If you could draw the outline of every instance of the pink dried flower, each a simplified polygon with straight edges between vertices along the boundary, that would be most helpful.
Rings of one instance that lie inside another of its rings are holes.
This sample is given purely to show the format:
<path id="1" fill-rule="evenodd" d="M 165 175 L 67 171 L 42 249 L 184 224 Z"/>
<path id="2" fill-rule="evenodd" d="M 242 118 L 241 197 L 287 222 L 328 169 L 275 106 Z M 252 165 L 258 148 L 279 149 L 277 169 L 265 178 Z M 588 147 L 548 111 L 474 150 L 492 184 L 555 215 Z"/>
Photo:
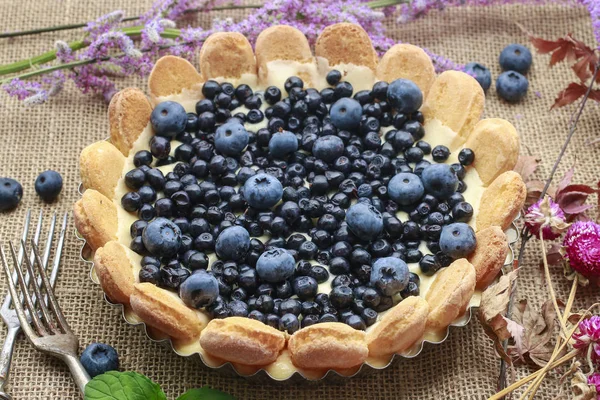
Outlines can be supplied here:
<path id="1" fill-rule="evenodd" d="M 587 384 L 591 386 L 595 386 L 597 394 L 597 399 L 600 399 L 600 373 L 596 372 L 593 373 L 593 374 L 588 377 Z"/>
<path id="2" fill-rule="evenodd" d="M 545 197 L 529 207 L 525 216 L 525 223 L 531 233 L 540 239 L 540 230 L 542 230 L 544 240 L 553 240 L 559 237 L 568 226 L 564 212 L 549 196 L 545 196 Z"/>
<path id="3" fill-rule="evenodd" d="M 580 273 L 587 278 L 600 278 L 600 225 L 591 221 L 579 221 L 572 224 L 565 236 L 563 243 L 565 250 L 566 256 L 572 269 Z"/>
<path id="4" fill-rule="evenodd" d="M 574 333 L 572 337 L 574 341 L 573 347 L 576 349 L 581 350 L 582 353 L 587 355 L 589 347 L 591 346 L 591 353 L 592 361 L 596 362 L 600 360 L 600 316 L 594 315 L 589 318 L 584 319 L 579 323 L 578 330 Z"/>

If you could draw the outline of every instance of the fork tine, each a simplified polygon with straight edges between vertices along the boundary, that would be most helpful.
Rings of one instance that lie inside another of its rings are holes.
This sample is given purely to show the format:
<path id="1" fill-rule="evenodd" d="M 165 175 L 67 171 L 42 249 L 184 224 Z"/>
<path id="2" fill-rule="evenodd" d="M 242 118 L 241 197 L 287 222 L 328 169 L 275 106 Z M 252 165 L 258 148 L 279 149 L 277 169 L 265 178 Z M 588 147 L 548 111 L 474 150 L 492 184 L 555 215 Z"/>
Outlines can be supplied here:
<path id="1" fill-rule="evenodd" d="M 68 211 L 64 215 L 61 229 L 54 258 L 53 265 L 50 276 L 50 284 L 54 287 L 57 277 L 61 259 L 65 238 L 66 231 L 68 220 Z"/>
<path id="2" fill-rule="evenodd" d="M 21 267 L 17 263 L 17 255 L 12 242 L 9 241 L 9 245 L 15 266 L 14 267 L 17 272 L 19 284 L 32 320 L 39 334 L 43 336 L 48 335 L 47 331 L 43 325 L 39 317 L 35 308 L 22 272 Z M 13 301 L 16 307 L 17 302 Z"/>
<path id="3" fill-rule="evenodd" d="M 26 214 L 25 221 L 22 234 L 22 240 L 27 240 L 31 217 L 31 209 L 28 209 Z M 25 248 L 21 246 L 20 251 L 19 249 L 18 260 L 19 264 L 23 263 L 22 262 L 23 257 L 25 253 Z M 15 273 L 15 280 L 16 278 L 16 271 Z"/>
<path id="4" fill-rule="evenodd" d="M 31 277 L 33 277 L 32 281 L 32 285 L 37 299 L 43 299 L 43 297 L 38 283 L 39 279 L 35 279 L 35 272 L 32 265 L 31 261 L 26 257 L 25 262 L 28 271 Z M 45 301 L 38 301 L 39 305 L 41 309 L 43 317 L 48 327 L 53 333 L 57 333 L 56 327 L 52 320 L 52 319 L 46 306 Z M 35 255 L 35 259 L 34 263 L 38 263 L 42 265 L 41 269 L 43 269 L 43 265 L 37 249 L 32 249 Z M 22 245 L 24 246 L 26 245 L 23 240 Z"/>
<path id="5" fill-rule="evenodd" d="M 56 213 L 54 213 L 51 222 L 48 232 L 48 236 L 46 242 L 44 250 L 43 259 L 43 264 L 44 268 L 47 268 L 50 255 L 52 249 L 52 245 L 54 233 L 56 222 Z"/>
<path id="6" fill-rule="evenodd" d="M 29 339 L 34 338 L 38 336 L 29 324 L 22 305 L 20 302 L 13 302 L 16 313 L 20 322 L 21 327 Z M 4 250 L 0 243 L 0 256 L 5 274 L 7 278 L 9 291 L 12 298 L 18 299 L 18 295 L 16 287 L 14 282 L 11 278 L 12 274 L 6 258 Z"/>
<path id="7" fill-rule="evenodd" d="M 47 275 L 41 264 L 38 262 L 36 264 L 40 273 L 44 287 L 48 296 L 50 306 L 54 313 L 59 324 L 61 329 L 66 333 L 70 333 L 71 331 L 69 326 L 59 306 L 50 283 Z M 32 242 L 32 248 L 39 258 L 39 251 L 36 244 Z"/>
<path id="8" fill-rule="evenodd" d="M 31 215 L 31 209 L 28 209 L 26 213 L 22 234 L 21 238 L 24 240 L 27 240 L 30 225 Z M 12 301 L 12 297 L 9 291 L 6 295 L 2 305 L 3 309 L 10 307 Z M 25 250 L 22 246 L 19 250 L 18 259 L 19 265 L 22 261 L 23 257 L 25 253 Z M 16 271 L 12 271 L 11 278 L 13 282 L 17 279 Z"/>

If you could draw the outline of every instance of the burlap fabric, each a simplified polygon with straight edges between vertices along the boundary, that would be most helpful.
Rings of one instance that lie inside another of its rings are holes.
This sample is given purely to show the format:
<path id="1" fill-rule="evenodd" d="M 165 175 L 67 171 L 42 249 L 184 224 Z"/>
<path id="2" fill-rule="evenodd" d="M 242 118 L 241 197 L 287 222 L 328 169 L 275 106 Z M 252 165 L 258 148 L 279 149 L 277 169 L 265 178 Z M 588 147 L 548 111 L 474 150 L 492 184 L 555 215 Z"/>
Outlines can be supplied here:
<path id="1" fill-rule="evenodd" d="M 74 237 L 72 219 L 57 288 L 58 297 L 73 329 L 80 339 L 81 347 L 93 341 L 107 342 L 119 350 L 123 370 L 135 370 L 160 383 L 171 400 L 189 388 L 207 385 L 226 391 L 241 399 L 287 399 L 306 398 L 357 399 L 486 398 L 496 391 L 499 361 L 478 322 L 473 320 L 466 328 L 453 329 L 445 344 L 427 347 L 418 358 L 401 362 L 392 368 L 341 384 L 294 385 L 258 383 L 205 370 L 196 360 L 181 358 L 163 346 L 149 341 L 141 330 L 124 323 L 119 312 L 105 303 L 100 288 L 89 280 L 89 266 L 79 259 L 80 242 Z M 18 238 L 26 208 L 65 212 L 78 198 L 78 155 L 86 145 L 106 137 L 108 132 L 107 107 L 101 99 L 81 94 L 68 84 L 63 92 L 46 105 L 30 109 L 2 94 L 0 108 L 0 175 L 16 178 L 23 184 L 25 192 L 21 206 L 14 212 L 0 215 L 0 238 L 4 241 Z M 416 23 L 397 26 L 392 18 L 388 22 L 389 30 L 396 39 L 426 47 L 459 62 L 479 61 L 491 67 L 494 78 L 501 72 L 496 61 L 504 45 L 514 42 L 526 43 L 526 37 L 514 23 L 519 23 L 539 35 L 552 39 L 570 32 L 593 46 L 590 20 L 584 9 L 554 7 L 507 6 L 498 8 L 452 9 L 430 15 Z M 541 156 L 544 162 L 538 173 L 541 178 L 547 175 L 565 137 L 571 108 L 548 111 L 556 93 L 575 78 L 566 64 L 548 68 L 548 56 L 535 55 L 530 77 L 530 90 L 526 100 L 516 105 L 508 105 L 498 100 L 493 87 L 487 95 L 486 115 L 508 119 L 518 128 L 522 138 L 522 152 Z M 85 2 L 73 0 L 2 0 L 0 4 L 0 30 L 9 31 L 86 21 L 116 9 L 123 9 L 127 15 L 138 15 L 149 7 L 151 0 L 131 2 L 117 0 Z M 80 395 L 64 365 L 36 351 L 21 337 L 16 350 L 9 389 L 16 399 L 78 399 Z M 559 175 L 577 159 L 576 182 L 589 183 L 599 180 L 600 147 L 585 144 L 600 134 L 600 107 L 590 103 L 559 171 Z M 70 31 L 0 41 L 0 62 L 7 63 L 38 54 L 52 47 L 56 38 L 75 39 L 82 33 Z M 538 268 L 538 243 L 531 242 L 519 283 L 519 295 L 538 305 L 546 296 L 542 276 Z M 33 185 L 37 174 L 46 169 L 59 170 L 66 183 L 58 203 L 44 206 L 35 194 Z M 554 374 L 541 388 L 538 398 L 551 399 L 559 395 L 558 375 Z M 576 309 L 600 300 L 597 289 L 579 290 Z M 214 17 L 241 17 L 243 12 L 220 11 L 199 18 L 197 23 L 208 25 Z M 559 297 L 567 298 L 569 285 L 556 269 L 553 273 Z M 147 83 L 140 78 L 121 82 L 122 87 L 133 85 L 145 88 Z M 521 366 L 516 373 L 522 377 L 531 369 Z M 6 291 L 4 276 L 0 274 L 2 297 Z"/>

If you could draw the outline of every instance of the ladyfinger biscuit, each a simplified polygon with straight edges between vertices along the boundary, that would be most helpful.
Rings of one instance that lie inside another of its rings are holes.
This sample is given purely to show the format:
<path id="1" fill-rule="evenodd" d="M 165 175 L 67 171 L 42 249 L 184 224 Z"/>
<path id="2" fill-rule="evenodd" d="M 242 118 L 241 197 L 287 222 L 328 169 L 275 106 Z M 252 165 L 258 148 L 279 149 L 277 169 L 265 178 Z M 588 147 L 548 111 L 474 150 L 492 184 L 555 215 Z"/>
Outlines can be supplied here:
<path id="1" fill-rule="evenodd" d="M 283 83 L 289 76 L 282 76 L 288 74 L 287 70 L 281 77 L 276 77 L 277 73 L 276 69 L 269 70 L 268 63 L 278 61 L 288 61 L 297 62 L 299 65 L 298 71 L 294 71 L 305 83 L 306 87 L 312 86 L 313 74 L 317 71 L 316 62 L 310 48 L 308 41 L 302 32 L 295 28 L 285 25 L 277 25 L 268 28 L 262 31 L 257 38 L 255 46 L 256 62 L 257 61 L 259 81 L 262 85 L 275 85 L 283 89 Z"/>
<path id="2" fill-rule="evenodd" d="M 203 331 L 199 342 L 205 351 L 213 356 L 233 362 L 246 365 L 266 365 L 275 361 L 286 343 L 285 335 L 276 329 L 266 325 L 259 321 L 241 317 L 232 317 L 224 319 L 212 319 Z"/>
<path id="3" fill-rule="evenodd" d="M 505 262 L 509 249 L 507 238 L 505 234 L 499 226 L 491 226 L 477 232 L 476 237 L 477 244 L 475 249 L 468 259 L 475 269 L 476 273 L 476 289 L 483 289 L 491 284 L 502 268 Z"/>
<path id="4" fill-rule="evenodd" d="M 202 47 L 199 56 L 201 73 L 204 80 L 219 78 L 239 78 L 244 74 L 256 74 L 257 72 L 255 57 L 250 44 L 246 37 L 240 33 L 236 32 L 218 32 L 211 35 L 207 38 Z"/>
<path id="5" fill-rule="evenodd" d="M 117 231 L 118 227 L 117 212 L 115 205 L 111 200 L 96 190 L 88 189 L 83 194 L 82 198 L 75 203 L 73 211 L 75 225 L 78 231 L 85 239 L 93 251 L 103 246 L 110 241 L 117 240 Z"/>
<path id="6" fill-rule="evenodd" d="M 526 198 L 527 192 L 526 186 L 519 174 L 513 171 L 507 171 L 498 176 L 484 191 L 481 198 L 479 212 L 476 218 L 476 230 L 480 231 L 491 226 L 499 226 L 502 230 L 506 230 L 514 220 L 523 206 Z"/>
<path id="7" fill-rule="evenodd" d="M 190 90 L 200 85 L 203 81 L 202 77 L 190 62 L 180 57 L 168 55 L 162 57 L 157 61 L 150 74 L 148 82 L 149 91 L 153 97 L 158 97 L 174 95 L 180 93 L 185 89 Z"/>
<path id="8" fill-rule="evenodd" d="M 430 309 L 427 322 L 427 328 L 435 330 L 440 330 L 446 327 L 455 319 L 464 313 L 475 290 L 476 278 L 476 273 L 474 267 L 465 259 L 457 259 L 449 266 L 438 273 L 425 298 L 429 305 Z"/>
<path id="9" fill-rule="evenodd" d="M 365 66 L 375 71 L 377 67 L 378 58 L 375 50 L 368 35 L 360 25 L 349 23 L 337 23 L 326 27 L 319 36 L 316 42 L 315 49 L 315 56 L 327 59 L 331 67 L 335 66 L 339 64 L 352 64 Z"/>
<path id="10" fill-rule="evenodd" d="M 431 86 L 423 109 L 426 119 L 436 118 L 448 127 L 458 134 L 459 139 L 464 143 L 469 134 L 482 115 L 484 107 L 485 98 L 483 90 L 477 81 L 472 77 L 464 72 L 454 71 L 445 71 L 436 78 Z"/>
<path id="11" fill-rule="evenodd" d="M 110 199 L 114 197 L 115 188 L 121 175 L 125 161 L 123 154 L 113 145 L 107 141 L 99 141 L 88 146 L 81 152 L 79 161 L 80 167 L 80 174 L 83 185 L 86 189 L 93 189 L 98 191 Z"/>
<path id="12" fill-rule="evenodd" d="M 187 340 L 198 338 L 204 326 L 202 322 L 193 310 L 187 307 L 183 302 L 176 294 L 169 292 L 150 283 L 135 283 L 133 292 L 130 298 L 131 307 L 136 314 L 147 324 L 159 330 L 176 339 Z"/>
<path id="13" fill-rule="evenodd" d="M 349 368 L 363 363 L 368 355 L 369 351 L 364 332 L 354 329 L 343 323 L 333 322 L 313 325 L 302 329 L 291 336 L 288 342 L 288 348 L 293 362 L 297 367 L 309 369 L 332 369 Z"/>
<path id="14" fill-rule="evenodd" d="M 379 80 L 390 82 L 400 78 L 412 80 L 420 88 L 423 93 L 423 97 L 426 98 L 431 86 L 436 78 L 435 69 L 430 57 L 419 47 L 407 44 L 396 44 L 385 53 L 379 62 L 376 75 Z"/>
<path id="15" fill-rule="evenodd" d="M 133 293 L 135 281 L 132 264 L 127 256 L 125 247 L 116 241 L 110 241 L 96 251 L 94 257 L 94 266 L 102 288 L 111 300 L 123 304 L 129 304 L 131 294 Z"/>
<path id="16" fill-rule="evenodd" d="M 478 122 L 466 140 L 465 147 L 474 151 L 475 155 L 475 159 L 473 165 L 485 186 L 489 185 L 496 177 L 505 172 L 513 169 L 517 161 L 520 147 L 518 133 L 512 124 L 504 119 L 492 118 L 488 119 L 484 119 Z"/>
<path id="17" fill-rule="evenodd" d="M 109 118 L 111 143 L 117 147 L 123 155 L 127 156 L 132 146 L 149 122 L 152 109 L 150 102 L 141 90 L 134 88 L 127 88 L 114 95 L 110 103 L 108 112 Z"/>
<path id="18" fill-rule="evenodd" d="M 410 348 L 417 340 L 423 336 L 427 322 L 427 318 L 429 311 L 429 304 L 422 298 L 418 296 L 411 296 L 402 301 L 389 310 L 377 324 L 367 334 L 366 338 L 369 351 L 369 356 L 377 357 L 402 352 Z"/>

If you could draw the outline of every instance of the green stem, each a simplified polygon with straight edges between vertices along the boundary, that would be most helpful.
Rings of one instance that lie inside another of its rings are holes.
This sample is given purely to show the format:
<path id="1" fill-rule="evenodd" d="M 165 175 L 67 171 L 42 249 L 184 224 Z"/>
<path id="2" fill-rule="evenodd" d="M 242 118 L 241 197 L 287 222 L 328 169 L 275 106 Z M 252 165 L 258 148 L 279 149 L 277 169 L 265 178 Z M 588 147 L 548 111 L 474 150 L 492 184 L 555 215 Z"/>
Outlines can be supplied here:
<path id="1" fill-rule="evenodd" d="M 51 32 L 69 30 L 78 29 L 87 26 L 87 23 L 77 23 L 75 24 L 68 24 L 23 31 L 0 33 L 0 38 L 8 38 L 24 36 L 37 34 Z M 238 9 L 251 9 L 260 8 L 262 5 L 237 5 L 232 4 L 213 8 L 210 11 L 220 11 Z M 127 22 L 139 20 L 140 16 L 123 18 L 120 22 Z M 185 11 L 186 14 L 204 11 L 204 9 L 198 8 L 194 9 L 190 9 Z"/>
<path id="2" fill-rule="evenodd" d="M 0 75 L 4 75 L 14 73 L 31 68 L 35 65 L 42 64 L 55 60 L 57 51 L 56 50 L 52 50 L 32 58 L 19 61 L 9 64 L 4 65 L 0 65 Z M 74 51 L 81 49 L 89 45 L 82 40 L 79 41 L 75 41 L 68 44 L 70 48 Z"/>
<path id="3" fill-rule="evenodd" d="M 116 58 L 120 58 L 125 56 L 124 52 L 110 57 L 96 58 L 65 63 L 57 65 L 42 69 L 38 69 L 33 71 L 24 73 L 17 76 L 11 77 L 0 81 L 0 85 L 8 83 L 14 79 L 25 79 L 48 73 L 59 70 L 70 69 L 81 66 L 91 64 L 98 62 L 107 61 Z M 159 49 L 162 50 L 177 46 L 184 46 L 191 43 L 179 43 L 174 45 L 170 45 L 160 46 Z M 150 51 L 150 49 L 142 49 L 141 52 L 144 53 Z"/>

